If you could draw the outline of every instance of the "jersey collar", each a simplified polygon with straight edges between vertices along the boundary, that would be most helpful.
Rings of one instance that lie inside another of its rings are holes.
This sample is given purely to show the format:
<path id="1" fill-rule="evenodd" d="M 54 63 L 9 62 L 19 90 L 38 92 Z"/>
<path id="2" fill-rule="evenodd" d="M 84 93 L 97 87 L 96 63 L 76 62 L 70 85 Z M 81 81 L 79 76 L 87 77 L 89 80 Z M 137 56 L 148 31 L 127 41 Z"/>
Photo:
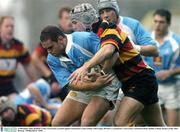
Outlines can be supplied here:
<path id="1" fill-rule="evenodd" d="M 164 43 L 169 40 L 172 36 L 173 35 L 172 31 L 169 30 L 166 36 L 164 37 L 163 42 Z M 152 31 L 151 37 L 155 40 L 155 31 Z M 157 42 L 158 47 L 160 47 L 160 44 Z"/>
<path id="2" fill-rule="evenodd" d="M 67 43 L 65 51 L 67 55 L 70 50 L 72 46 L 73 42 L 73 40 L 72 36 L 73 38 L 72 34 L 66 34 L 67 39 Z"/>

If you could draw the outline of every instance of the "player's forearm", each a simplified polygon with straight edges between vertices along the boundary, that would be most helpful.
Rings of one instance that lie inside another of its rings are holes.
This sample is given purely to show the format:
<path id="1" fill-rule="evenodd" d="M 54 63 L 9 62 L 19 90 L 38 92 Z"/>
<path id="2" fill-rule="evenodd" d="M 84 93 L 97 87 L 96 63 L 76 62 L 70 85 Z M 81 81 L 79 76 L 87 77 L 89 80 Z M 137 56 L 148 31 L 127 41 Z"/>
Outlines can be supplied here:
<path id="1" fill-rule="evenodd" d="M 103 68 L 102 68 L 105 73 L 107 73 L 112 70 L 112 68 L 117 60 L 119 56 L 119 53 L 115 53 L 114 55 L 113 53 L 113 56 L 105 61 L 103 65 Z"/>
<path id="2" fill-rule="evenodd" d="M 178 68 L 171 69 L 170 72 L 172 76 L 174 76 L 180 74 L 180 67 L 176 67 Z"/>
<path id="3" fill-rule="evenodd" d="M 49 69 L 42 61 L 38 56 L 38 55 L 35 54 L 37 53 L 33 53 L 32 57 L 32 61 L 35 66 L 42 74 L 42 75 L 46 77 L 51 75 L 51 71 Z"/>
<path id="4" fill-rule="evenodd" d="M 149 45 L 145 45 L 147 46 L 140 46 L 140 54 L 146 56 L 150 56 L 155 57 L 159 56 L 159 52 L 157 48 L 155 46 Z"/>
<path id="5" fill-rule="evenodd" d="M 115 51 L 115 47 L 113 45 L 109 44 L 104 46 L 95 54 L 95 56 L 83 65 L 86 67 L 88 68 L 86 69 L 90 69 L 95 66 L 100 64 L 106 60 L 107 59 L 111 57 Z"/>
<path id="6" fill-rule="evenodd" d="M 33 63 L 28 63 L 30 64 L 25 64 L 23 65 L 25 70 L 27 74 L 31 80 L 32 81 L 34 81 L 38 79 L 36 72 L 37 74 L 37 72 L 34 66 L 34 65 L 31 64 Z"/>
<path id="7" fill-rule="evenodd" d="M 34 95 L 32 97 L 34 98 L 35 102 L 43 106 L 43 107 L 47 107 L 47 103 L 46 102 L 42 96 L 40 92 L 35 86 L 31 85 L 29 85 L 28 88 L 31 94 L 32 95 Z"/>

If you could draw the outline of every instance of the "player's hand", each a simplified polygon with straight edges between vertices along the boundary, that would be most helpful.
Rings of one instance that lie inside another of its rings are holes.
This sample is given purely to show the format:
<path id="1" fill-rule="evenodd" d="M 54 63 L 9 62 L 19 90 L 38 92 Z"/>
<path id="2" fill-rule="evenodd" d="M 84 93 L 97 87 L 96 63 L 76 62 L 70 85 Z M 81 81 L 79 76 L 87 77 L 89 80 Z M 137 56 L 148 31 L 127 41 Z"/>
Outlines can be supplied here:
<path id="1" fill-rule="evenodd" d="M 54 94 L 60 93 L 62 89 L 62 87 L 57 83 L 59 82 L 52 82 L 51 87 L 51 92 Z"/>
<path id="2" fill-rule="evenodd" d="M 104 74 L 106 75 L 102 75 L 98 77 L 97 78 L 95 82 L 98 88 L 105 86 L 111 83 L 111 81 L 116 77 L 112 74 Z"/>
<path id="3" fill-rule="evenodd" d="M 74 82 L 75 84 L 79 81 L 82 81 L 85 76 L 86 76 L 88 72 L 88 68 L 84 65 L 78 69 L 71 74 L 69 78 L 68 78 L 70 82 Z"/>
<path id="4" fill-rule="evenodd" d="M 170 70 L 163 70 L 156 73 L 156 75 L 157 79 L 162 81 L 167 79 L 168 78 L 172 76 L 172 71 Z"/>

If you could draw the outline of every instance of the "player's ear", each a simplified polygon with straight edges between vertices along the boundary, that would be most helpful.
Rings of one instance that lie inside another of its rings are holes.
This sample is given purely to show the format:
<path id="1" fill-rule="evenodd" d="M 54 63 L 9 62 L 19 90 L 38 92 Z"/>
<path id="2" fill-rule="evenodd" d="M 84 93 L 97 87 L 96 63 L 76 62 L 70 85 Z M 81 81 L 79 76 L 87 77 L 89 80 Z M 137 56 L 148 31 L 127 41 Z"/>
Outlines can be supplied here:
<path id="1" fill-rule="evenodd" d="M 59 36 L 58 39 L 58 43 L 62 43 L 64 39 L 64 37 L 63 36 Z"/>
<path id="2" fill-rule="evenodd" d="M 63 36 L 59 36 L 58 39 L 59 40 L 61 41 L 64 37 Z"/>

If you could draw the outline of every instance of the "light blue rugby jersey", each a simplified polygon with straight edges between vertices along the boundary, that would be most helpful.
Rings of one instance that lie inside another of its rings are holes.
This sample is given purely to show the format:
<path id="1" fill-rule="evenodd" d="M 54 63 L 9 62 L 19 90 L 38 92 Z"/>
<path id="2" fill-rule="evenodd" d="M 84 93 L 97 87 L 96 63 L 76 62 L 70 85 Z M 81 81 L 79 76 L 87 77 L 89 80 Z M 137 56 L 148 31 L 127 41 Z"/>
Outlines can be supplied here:
<path id="1" fill-rule="evenodd" d="M 150 33 L 144 29 L 144 28 L 141 23 L 137 20 L 132 18 L 120 16 L 120 21 L 118 25 L 121 28 L 127 33 L 129 37 L 135 44 L 140 45 L 150 45 L 148 44 L 155 46 L 157 46 L 157 42 L 152 38 Z"/>
<path id="2" fill-rule="evenodd" d="M 100 48 L 100 41 L 96 34 L 95 34 L 91 32 L 75 32 L 67 36 L 68 41 L 67 44 L 66 49 L 65 51 L 68 57 L 63 56 L 57 57 L 54 56 L 50 54 L 48 54 L 48 59 L 47 57 L 49 67 L 50 67 L 59 83 L 62 87 L 65 87 L 68 83 L 68 78 L 73 71 L 74 71 L 81 66 L 93 56 Z"/>
<path id="3" fill-rule="evenodd" d="M 166 37 L 164 39 L 164 44 L 160 46 L 158 43 L 159 55 L 159 57 L 146 57 L 145 59 L 148 64 L 153 68 L 154 68 L 155 72 L 160 72 L 158 71 L 172 69 L 178 67 L 180 67 L 180 38 L 179 36 L 175 34 L 170 31 Z M 173 83 L 177 80 L 176 79 L 175 77 L 171 77 L 163 81 L 160 81 L 159 79 L 159 83 Z M 152 33 L 152 37 L 154 38 L 154 33 Z"/>

